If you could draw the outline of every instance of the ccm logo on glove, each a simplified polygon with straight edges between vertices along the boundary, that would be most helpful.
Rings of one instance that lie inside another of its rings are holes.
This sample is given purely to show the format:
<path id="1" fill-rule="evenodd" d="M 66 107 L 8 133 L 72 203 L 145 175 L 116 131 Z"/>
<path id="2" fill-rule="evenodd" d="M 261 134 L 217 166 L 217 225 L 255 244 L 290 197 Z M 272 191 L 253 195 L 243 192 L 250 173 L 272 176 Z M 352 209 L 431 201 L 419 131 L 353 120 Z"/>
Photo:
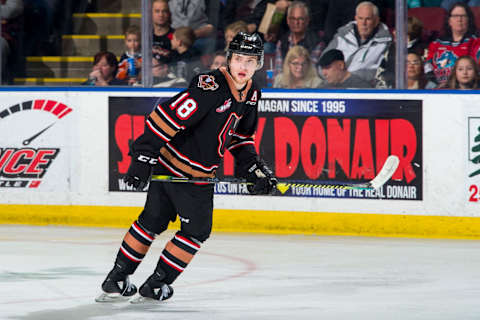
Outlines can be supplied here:
<path id="1" fill-rule="evenodd" d="M 156 165 L 158 163 L 158 159 L 156 158 L 155 158 L 140 154 L 139 156 L 138 154 L 137 160 L 144 163 L 147 163 L 151 165 Z"/>

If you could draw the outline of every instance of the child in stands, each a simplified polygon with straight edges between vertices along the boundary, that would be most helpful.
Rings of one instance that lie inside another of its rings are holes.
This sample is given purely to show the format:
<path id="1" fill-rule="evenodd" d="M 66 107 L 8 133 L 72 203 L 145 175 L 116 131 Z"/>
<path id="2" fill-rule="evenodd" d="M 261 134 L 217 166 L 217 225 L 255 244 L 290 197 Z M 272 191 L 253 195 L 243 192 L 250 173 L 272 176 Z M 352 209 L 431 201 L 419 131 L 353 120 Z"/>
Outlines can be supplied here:
<path id="1" fill-rule="evenodd" d="M 126 50 L 123 54 L 120 59 L 118 71 L 116 78 L 122 80 L 128 80 L 129 84 L 134 84 L 137 80 L 141 66 L 141 31 L 139 27 L 135 26 L 131 26 L 126 29 L 125 35 L 125 44 Z"/>

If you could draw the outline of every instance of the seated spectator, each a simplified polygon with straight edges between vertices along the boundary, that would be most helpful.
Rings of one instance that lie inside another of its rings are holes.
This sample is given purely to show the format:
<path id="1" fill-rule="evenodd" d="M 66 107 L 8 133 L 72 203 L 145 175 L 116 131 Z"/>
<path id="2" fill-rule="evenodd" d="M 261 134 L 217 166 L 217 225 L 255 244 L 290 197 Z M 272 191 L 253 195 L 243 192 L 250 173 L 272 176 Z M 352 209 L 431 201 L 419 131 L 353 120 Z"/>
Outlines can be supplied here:
<path id="1" fill-rule="evenodd" d="M 417 52 L 420 56 L 424 57 L 427 45 L 422 39 L 423 35 L 423 23 L 417 18 L 413 16 L 409 16 L 407 19 L 407 31 L 408 43 L 407 47 L 410 52 L 413 51 Z"/>
<path id="2" fill-rule="evenodd" d="M 243 32 L 247 33 L 247 25 L 244 21 L 240 20 L 227 25 L 225 29 L 224 35 L 225 41 L 225 47 L 224 45 L 225 51 L 226 51 L 230 43 L 234 37 L 234 36 L 238 34 L 236 33 Z"/>
<path id="3" fill-rule="evenodd" d="M 175 31 L 171 40 L 171 44 L 172 52 L 169 57 L 169 67 L 170 71 L 174 73 L 177 78 L 182 78 L 188 81 L 193 77 L 190 73 L 189 66 L 195 62 L 195 65 L 198 61 L 198 55 L 192 47 L 195 40 L 195 34 L 192 28 L 188 27 L 178 27 Z"/>
<path id="4" fill-rule="evenodd" d="M 0 78 L 0 85 L 8 77 L 12 76 L 7 68 L 9 65 L 9 59 L 14 53 L 19 41 L 18 36 L 15 34 L 20 25 L 13 20 L 23 14 L 23 0 L 0 0 L 0 21 L 1 25 L 0 46 L 1 53 L 0 62 L 1 71 Z"/>
<path id="5" fill-rule="evenodd" d="M 155 57 L 160 58 L 160 56 L 168 56 L 171 51 L 171 38 L 172 40 L 174 30 L 171 26 L 171 16 L 168 4 L 168 0 L 152 0 L 152 15 L 153 33 L 152 48 L 152 52 Z"/>
<path id="6" fill-rule="evenodd" d="M 210 70 L 215 70 L 221 67 L 226 67 L 227 65 L 226 55 L 225 51 L 217 51 L 214 55 L 212 61 L 212 62 L 209 67 Z"/>
<path id="7" fill-rule="evenodd" d="M 436 88 L 436 83 L 433 82 L 427 79 L 424 73 L 422 57 L 416 52 L 413 51 L 408 53 L 407 60 L 407 89 L 431 89 Z"/>
<path id="8" fill-rule="evenodd" d="M 188 84 L 185 79 L 181 78 L 177 78 L 173 73 L 169 72 L 167 61 L 163 57 L 159 60 L 152 58 L 152 69 L 153 83 L 153 87 L 186 87 Z"/>
<path id="9" fill-rule="evenodd" d="M 316 64 L 324 47 L 324 42 L 319 38 L 317 34 L 309 30 L 308 28 L 310 20 L 310 15 L 308 7 L 304 2 L 294 0 L 288 8 L 287 13 L 287 22 L 289 30 L 281 36 L 277 43 L 275 57 L 275 76 L 282 72 L 283 60 L 290 48 L 298 45 L 304 47 L 310 52 L 310 56 L 314 64 Z"/>
<path id="10" fill-rule="evenodd" d="M 440 4 L 441 7 L 448 11 L 449 10 L 453 7 L 452 6 L 459 2 L 465 3 L 466 4 L 470 7 L 473 7 L 480 6 L 480 0 L 442 0 Z"/>
<path id="11" fill-rule="evenodd" d="M 339 49 L 332 49 L 324 53 L 320 59 L 319 64 L 326 82 L 321 88 L 333 89 L 346 88 L 371 88 L 372 86 L 365 80 L 347 70 L 344 55 Z"/>
<path id="12" fill-rule="evenodd" d="M 479 69 L 478 65 L 474 59 L 470 56 L 460 56 L 456 61 L 448 80 L 441 88 L 446 89 L 455 89 L 466 90 L 479 89 L 480 80 L 479 79 Z"/>
<path id="13" fill-rule="evenodd" d="M 190 27 L 194 32 L 196 39 L 195 47 L 202 53 L 208 53 L 209 50 L 214 48 L 215 44 L 215 40 L 210 37 L 214 31 L 214 27 L 208 20 L 206 9 L 205 0 L 188 1 L 182 0 L 169 0 L 169 6 L 171 14 L 172 26 L 175 30 L 180 27 Z"/>
<path id="14" fill-rule="evenodd" d="M 479 39 L 475 36 L 476 28 L 473 14 L 470 8 L 465 3 L 457 3 L 449 11 L 444 24 L 445 34 L 444 36 L 430 43 L 425 66 L 425 72 L 429 75 L 433 77 L 438 84 L 443 84 L 447 81 L 453 67 L 458 57 L 465 55 L 469 55 L 473 57 L 477 56 L 479 44 Z"/>
<path id="15" fill-rule="evenodd" d="M 348 23 L 354 19 L 359 2 L 360 3 L 365 0 L 329 0 L 328 7 L 325 19 L 324 27 L 324 37 L 326 42 L 330 42 L 333 37 L 338 30 L 340 28 Z M 378 14 L 380 17 L 380 14 L 387 5 L 385 0 L 371 0 L 370 2 L 377 7 Z"/>
<path id="16" fill-rule="evenodd" d="M 393 40 L 388 50 L 384 55 L 384 57 L 375 75 L 375 87 L 383 89 L 392 88 L 395 86 L 396 45 L 396 33 L 394 29 L 392 32 Z M 409 52 L 416 52 L 419 56 L 423 57 L 426 49 L 426 45 L 422 40 L 423 24 L 418 18 L 411 16 L 413 17 L 408 17 L 407 22 L 408 42 L 407 47 Z"/>
<path id="17" fill-rule="evenodd" d="M 273 87 L 278 88 L 287 88 L 291 89 L 308 88 L 317 88 L 323 82 L 318 76 L 314 66 L 310 58 L 308 51 L 303 46 L 294 46 L 288 51 L 283 68 L 283 72 L 276 76 Z"/>
<path id="18" fill-rule="evenodd" d="M 83 85 L 99 86 L 122 85 L 127 85 L 127 82 L 116 78 L 115 76 L 118 70 L 118 62 L 116 57 L 113 53 L 106 51 L 101 51 L 94 56 L 93 67 L 88 79 Z"/>
<path id="19" fill-rule="evenodd" d="M 129 79 L 128 80 L 129 83 L 133 83 L 137 81 L 137 77 L 140 73 L 141 65 L 141 51 L 140 47 L 141 39 L 141 29 L 133 25 L 126 29 L 125 36 L 125 43 L 126 51 L 122 55 L 120 59 L 118 71 L 116 77 L 121 80 Z"/>
<path id="20" fill-rule="evenodd" d="M 386 25 L 380 22 L 379 13 L 378 8 L 372 3 L 368 1 L 364 1 L 357 6 L 356 11 L 355 20 L 340 28 L 326 48 L 325 52 L 333 49 L 337 49 L 343 52 L 348 71 L 360 77 L 369 82 L 373 82 L 377 69 L 381 63 L 392 41 L 392 37 Z"/>

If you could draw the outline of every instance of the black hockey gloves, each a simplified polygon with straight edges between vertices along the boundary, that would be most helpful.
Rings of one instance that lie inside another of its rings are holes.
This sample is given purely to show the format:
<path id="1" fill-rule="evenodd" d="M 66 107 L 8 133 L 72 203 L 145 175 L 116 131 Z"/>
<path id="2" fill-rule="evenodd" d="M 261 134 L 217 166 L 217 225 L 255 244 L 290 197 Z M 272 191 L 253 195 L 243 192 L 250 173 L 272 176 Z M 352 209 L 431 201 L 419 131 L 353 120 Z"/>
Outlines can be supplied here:
<path id="1" fill-rule="evenodd" d="M 131 158 L 132 156 L 132 161 L 124 178 L 124 180 L 128 186 L 133 186 L 137 190 L 142 190 L 147 184 L 149 180 L 151 173 L 152 166 L 157 165 L 158 161 L 157 157 L 145 154 L 135 153 L 130 152 Z"/>
<path id="2" fill-rule="evenodd" d="M 249 164 L 246 168 L 246 174 L 245 176 L 248 183 L 247 188 L 250 193 L 254 195 L 265 194 L 271 194 L 276 190 L 276 186 L 278 182 L 274 175 L 272 171 L 263 161 L 259 160 L 255 160 Z"/>

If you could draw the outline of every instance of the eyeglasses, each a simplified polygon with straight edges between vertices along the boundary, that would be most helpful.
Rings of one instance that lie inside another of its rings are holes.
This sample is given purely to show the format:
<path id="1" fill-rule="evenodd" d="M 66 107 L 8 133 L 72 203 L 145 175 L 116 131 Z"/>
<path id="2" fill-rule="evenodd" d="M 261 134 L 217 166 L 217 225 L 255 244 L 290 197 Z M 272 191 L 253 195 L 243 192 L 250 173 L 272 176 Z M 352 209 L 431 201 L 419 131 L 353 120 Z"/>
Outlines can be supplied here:
<path id="1" fill-rule="evenodd" d="M 453 15 L 452 15 L 449 17 L 456 19 L 467 19 L 468 17 L 467 15 L 455 14 Z"/>
<path id="2" fill-rule="evenodd" d="M 407 61 L 407 65 L 414 65 L 412 66 L 420 65 L 421 63 L 421 61 L 417 61 L 419 60 L 415 61 Z"/>
<path id="3" fill-rule="evenodd" d="M 287 19 L 293 22 L 297 21 L 301 23 L 305 23 L 306 19 L 305 17 L 287 17 Z"/>
<path id="4" fill-rule="evenodd" d="M 307 66 L 309 64 L 306 62 L 301 63 L 297 62 L 290 62 L 290 66 L 291 65 L 295 67 L 301 67 L 303 68 Z"/>

